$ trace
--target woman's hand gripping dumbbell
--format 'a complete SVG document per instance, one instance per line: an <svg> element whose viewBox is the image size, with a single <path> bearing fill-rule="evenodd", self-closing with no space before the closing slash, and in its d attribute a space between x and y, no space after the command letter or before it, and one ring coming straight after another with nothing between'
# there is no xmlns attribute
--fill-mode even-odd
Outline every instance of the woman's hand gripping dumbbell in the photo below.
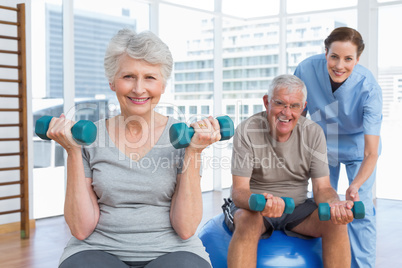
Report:
<svg viewBox="0 0 402 268"><path fill-rule="evenodd" d="M80 145L88 145L94 142L96 138L97 133L97 129L94 123L90 121L86 120L80 120L72 126L71 130L72 136L76 143ZM47 136L48 128L49 130L49 125L53 117L51 116L44 116L36 121L35 132L41 139L48 140L52 140Z"/></svg>
<svg viewBox="0 0 402 268"><path fill-rule="evenodd" d="M264 195L260 194L251 194L251 195L248 201L249 206L250 210L257 211L263 211L266 205L267 200L266 199ZM285 208L283 212L283 213L288 214L289 214L293 213L295 206L295 204L293 198L285 197L281 197L285 203Z"/></svg>
<svg viewBox="0 0 402 268"><path fill-rule="evenodd" d="M176 123L171 126L169 132L170 141L174 148L178 149L188 147L195 132L193 127L189 127L184 123ZM234 134L234 124L229 116L221 116L216 118L218 122L220 127L221 141L230 139Z"/></svg>

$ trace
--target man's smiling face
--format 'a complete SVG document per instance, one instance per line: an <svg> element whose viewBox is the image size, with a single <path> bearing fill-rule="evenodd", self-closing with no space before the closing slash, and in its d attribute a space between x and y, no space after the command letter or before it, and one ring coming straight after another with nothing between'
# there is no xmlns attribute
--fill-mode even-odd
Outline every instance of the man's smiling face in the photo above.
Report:
<svg viewBox="0 0 402 268"><path fill-rule="evenodd" d="M268 121L270 126L270 133L273 138L280 142L284 142L288 140L301 115L306 103L303 103L303 95L302 91L289 92L287 88L282 88L275 91L270 101L266 94L263 99L265 108L266 108Z"/></svg>

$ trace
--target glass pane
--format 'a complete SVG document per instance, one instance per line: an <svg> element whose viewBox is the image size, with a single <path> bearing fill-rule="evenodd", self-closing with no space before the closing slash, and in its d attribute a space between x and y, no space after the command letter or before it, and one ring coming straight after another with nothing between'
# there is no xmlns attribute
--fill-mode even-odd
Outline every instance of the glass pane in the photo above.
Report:
<svg viewBox="0 0 402 268"><path fill-rule="evenodd" d="M92 109L90 104L95 104L93 107L100 105L107 105L104 107L113 107L118 103L110 100L115 100L115 93L110 90L108 82L104 74L103 60L106 48L111 37L119 30L123 28L129 28L138 32L149 29L149 5L140 3L123 1L102 2L91 0L75 1L74 12L75 63L75 90L76 104L80 107L76 107L76 120L84 119L96 121L104 117L108 117L109 110L101 111L96 107L92 113L87 109ZM119 110L113 109L114 114Z"/></svg>
<svg viewBox="0 0 402 268"><path fill-rule="evenodd" d="M400 173L398 167L400 164L399 152L402 148L402 142L400 138L402 133L402 120L400 116L402 112L402 55L398 52L400 49L398 38L395 36L395 32L389 29L394 29L396 25L402 25L402 18L400 15L402 11L402 4L390 7L384 7L379 9L379 25L378 48L378 62L379 66L378 73L378 81L382 89L383 97L383 121L381 133L382 151L378 161L376 190L378 198L396 199L402 200L402 196L399 189L402 185L400 177L395 175Z"/></svg>
<svg viewBox="0 0 402 268"><path fill-rule="evenodd" d="M233 100L240 101L244 99L260 99L265 93L272 78L278 74L279 34L279 24L277 19L270 19L247 22L236 20L225 19L223 23L223 85L223 98L224 104L234 104Z"/></svg>
<svg viewBox="0 0 402 268"><path fill-rule="evenodd" d="M251 0L247 1L241 0L222 0L222 13L233 16L244 18L253 18L265 16L275 15L279 14L279 0Z"/></svg>
<svg viewBox="0 0 402 268"><path fill-rule="evenodd" d="M214 0L190 0L192 1L184 0L166 0L166 2L170 2L176 4L190 7L202 9L210 11L213 11L214 9Z"/></svg>
<svg viewBox="0 0 402 268"><path fill-rule="evenodd" d="M248 21L229 19L224 19L223 24L222 42L223 48L223 86L222 84L223 94L222 107L225 112L234 119L235 126L252 115L259 109L253 107L262 107L263 103L262 98L267 91L269 84L274 77L278 75L279 65L278 57L279 53L279 24L278 19L269 19ZM229 169L228 173L222 176L223 187L229 187L231 184L231 175ZM231 158L232 145L224 151L223 155L229 159Z"/></svg>
<svg viewBox="0 0 402 268"><path fill-rule="evenodd" d="M213 91L214 87L213 66L213 51L214 47L213 34L213 17L208 14L169 5L160 4L160 18L159 31L161 39L168 45L172 53L174 61L174 67L172 78L169 82L159 104L160 108L167 107L173 107L174 112L173 116L181 121L188 123L198 120L205 116L213 113ZM203 157L203 173L201 182L203 191L212 190L213 186L213 168L210 164L213 157L212 146L204 150ZM180 14L180 16L172 16L172 14Z"/></svg>
<svg viewBox="0 0 402 268"><path fill-rule="evenodd" d="M62 34L62 10L61 1L52 1L44 5L46 20L46 25L45 29L34 29L41 36L51 37L40 40L43 43L35 45L42 45L46 48L43 52L43 57L47 60L42 62L42 66L38 66L37 68L47 74L43 83L46 87L38 88L32 91L33 97L32 103L33 107L34 125L38 119L45 115L52 116L60 116L63 112L63 58L62 53L63 49ZM46 141L42 140L34 134L34 168L44 168L52 166L57 167L65 166L61 147L52 141ZM54 155L44 153L52 150L49 148L54 148L55 152Z"/></svg>
<svg viewBox="0 0 402 268"><path fill-rule="evenodd" d="M325 52L324 41L334 28L345 26L351 27L356 29L357 25L357 13L355 9L348 11L334 12L318 14L298 16L290 17L287 22L287 72L292 74L299 63L303 60L313 55L323 53Z"/></svg>
<svg viewBox="0 0 402 268"><path fill-rule="evenodd" d="M81 1L75 1L74 6L75 70L75 120L89 120L94 122L104 118L113 117L119 113L119 106L114 92L109 88L109 84L105 76L103 62L106 48L111 37L117 33L121 28L129 28L137 32L149 29L149 5L132 1L128 2L123 0L110 2L105 1L101 2L92 0L83 0Z"/></svg>
<svg viewBox="0 0 402 268"><path fill-rule="evenodd" d="M287 13L295 13L312 11L323 10L339 8L348 7L353 7L357 5L357 0L343 0L333 1L311 0L306 0L302 1L298 0L287 0Z"/></svg>
<svg viewBox="0 0 402 268"><path fill-rule="evenodd" d="M36 85L32 91L32 106L34 129L35 130L36 121L43 116L60 116L63 112L63 69L62 4L62 0L46 0L43 4L43 9L39 9L43 14L34 13L33 21L38 24L32 28L34 38L32 46L36 48L33 57L33 65L32 76ZM33 189L35 193L33 196L33 213L34 219L53 216L63 214L64 196L64 156L63 149L57 142L40 139L34 132L33 143L34 162L33 179Z"/></svg>

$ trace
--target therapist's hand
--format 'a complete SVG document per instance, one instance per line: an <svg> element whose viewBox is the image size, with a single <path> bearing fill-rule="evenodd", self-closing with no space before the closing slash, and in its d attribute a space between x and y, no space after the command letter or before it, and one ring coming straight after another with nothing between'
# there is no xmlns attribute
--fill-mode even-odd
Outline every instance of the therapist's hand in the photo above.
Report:
<svg viewBox="0 0 402 268"><path fill-rule="evenodd" d="M359 195L358 192L359 189L355 186L352 183L346 191L346 197L345 195L346 200L350 200L355 202L356 201L360 201Z"/></svg>

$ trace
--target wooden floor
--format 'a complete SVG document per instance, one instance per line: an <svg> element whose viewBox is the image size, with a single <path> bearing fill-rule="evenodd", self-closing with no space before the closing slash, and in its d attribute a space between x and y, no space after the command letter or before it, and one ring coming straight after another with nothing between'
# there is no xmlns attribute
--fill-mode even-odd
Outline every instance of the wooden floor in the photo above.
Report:
<svg viewBox="0 0 402 268"><path fill-rule="evenodd" d="M0 268L54 268L58 266L58 261L66 244L70 237L70 232L62 216L50 218L42 219L36 221L36 229L32 231L31 239L25 240L21 240L18 232L0 235ZM383 268L387 268L402 267L402 250L402 201L398 201L382 199L377 199L377 228L378 232L377 255L377 260L376 267ZM204 215L202 222L199 226L203 226L210 218L221 213L222 199L228 196L228 189L221 192L209 192L203 193Z"/></svg>

